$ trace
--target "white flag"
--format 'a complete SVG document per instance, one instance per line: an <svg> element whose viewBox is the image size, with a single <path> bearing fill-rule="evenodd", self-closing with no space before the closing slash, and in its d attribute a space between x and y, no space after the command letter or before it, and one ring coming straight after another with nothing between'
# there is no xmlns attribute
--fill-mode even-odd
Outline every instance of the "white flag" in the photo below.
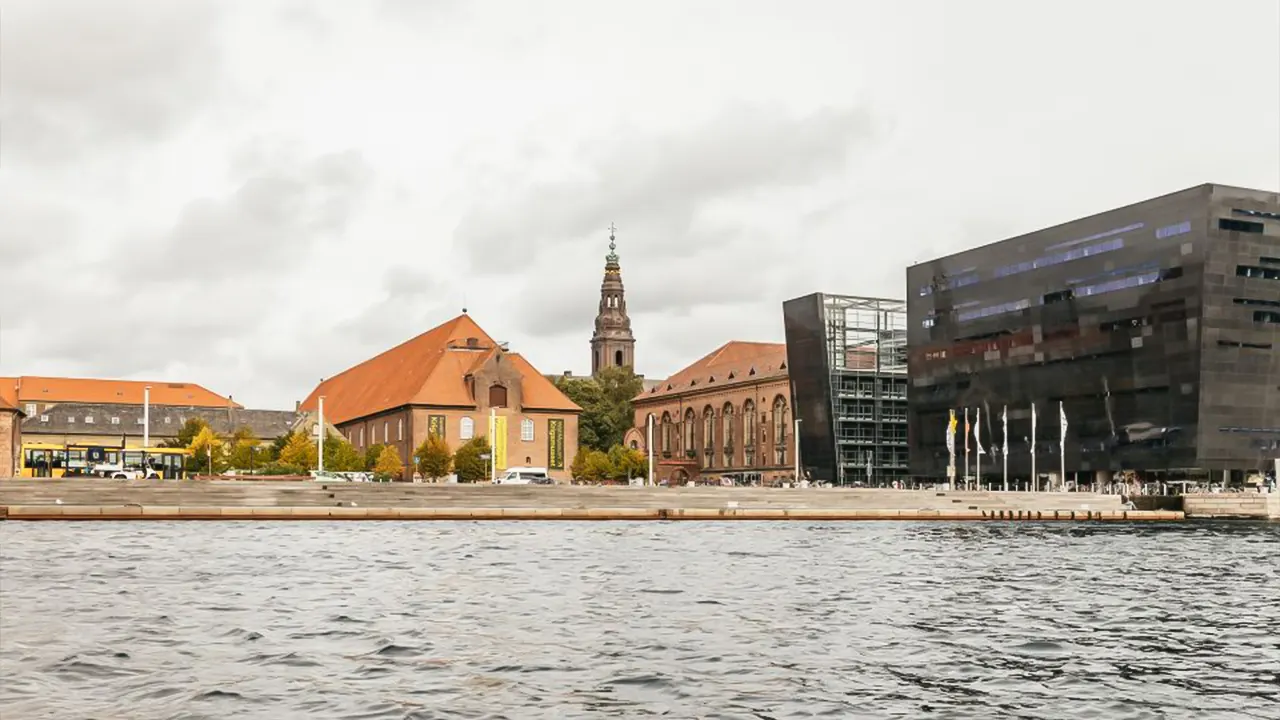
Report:
<svg viewBox="0 0 1280 720"><path fill-rule="evenodd" d="M1003 438L1003 447L1002 452L1007 458L1008 452L1008 436L1007 413L1007 405L1003 407L1002 416Z"/></svg>
<svg viewBox="0 0 1280 720"><path fill-rule="evenodd" d="M1037 431L1037 418L1036 407L1033 402L1031 409L1031 443L1034 453L1034 449L1037 439L1036 435Z"/></svg>
<svg viewBox="0 0 1280 720"><path fill-rule="evenodd" d="M946 446L954 462L955 448L955 434L957 422L955 412L952 408L949 415L946 434Z"/></svg>
<svg viewBox="0 0 1280 720"><path fill-rule="evenodd" d="M973 431L977 455L985 455L986 453L983 447L980 439L981 417L981 410L980 408L975 412L977 413Z"/></svg>
<svg viewBox="0 0 1280 720"><path fill-rule="evenodd" d="M1060 442L1063 447L1065 447L1066 436L1068 425L1067 417L1065 413L1064 403L1060 402L1060 414L1061 436Z"/></svg>

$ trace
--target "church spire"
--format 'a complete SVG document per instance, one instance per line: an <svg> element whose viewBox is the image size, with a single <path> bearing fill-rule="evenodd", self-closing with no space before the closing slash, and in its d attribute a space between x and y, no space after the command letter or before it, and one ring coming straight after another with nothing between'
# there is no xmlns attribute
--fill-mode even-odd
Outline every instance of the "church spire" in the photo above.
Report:
<svg viewBox="0 0 1280 720"><path fill-rule="evenodd" d="M621 278L619 257L616 251L616 227L611 223L609 230L609 252L605 258L606 262L594 332L591 340L592 356L592 374L596 375L605 367L634 367L634 339L626 307L625 292Z"/></svg>

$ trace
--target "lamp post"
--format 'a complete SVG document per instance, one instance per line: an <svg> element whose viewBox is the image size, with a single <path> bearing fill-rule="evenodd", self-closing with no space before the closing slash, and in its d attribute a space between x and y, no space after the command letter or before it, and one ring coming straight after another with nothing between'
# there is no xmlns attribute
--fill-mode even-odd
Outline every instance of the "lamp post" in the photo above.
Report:
<svg viewBox="0 0 1280 720"><path fill-rule="evenodd" d="M795 461L795 479L798 484L802 477L799 432L802 419L796 418L794 422L793 438Z"/></svg>
<svg viewBox="0 0 1280 720"><path fill-rule="evenodd" d="M144 410L143 423L144 427L143 432L143 448L145 452L149 447L149 399L151 386L144 386Z"/></svg>
<svg viewBox="0 0 1280 720"><path fill-rule="evenodd" d="M654 454L653 446L654 424L655 418L653 413L649 413L647 417L647 439L646 444L648 460L646 484L650 486L655 485Z"/></svg>
<svg viewBox="0 0 1280 720"><path fill-rule="evenodd" d="M322 473L324 469L323 461L324 441L325 430L324 425L324 396L318 397L318 419L316 428L317 436L317 449L318 455L317 474Z"/></svg>

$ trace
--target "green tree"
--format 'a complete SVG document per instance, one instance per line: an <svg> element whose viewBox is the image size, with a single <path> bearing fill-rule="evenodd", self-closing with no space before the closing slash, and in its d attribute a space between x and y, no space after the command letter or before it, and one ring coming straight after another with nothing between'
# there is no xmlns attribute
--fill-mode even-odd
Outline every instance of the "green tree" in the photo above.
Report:
<svg viewBox="0 0 1280 720"><path fill-rule="evenodd" d="M586 481L586 462L591 449L584 447L580 447L569 467L570 476L576 481Z"/></svg>
<svg viewBox="0 0 1280 720"><path fill-rule="evenodd" d="M621 444L625 433L634 425L634 409L632 401L643 389L643 381L630 368L609 367L602 369L594 378L557 378L556 385L568 397L584 409L579 419L579 445L606 453L612 446Z"/></svg>
<svg viewBox="0 0 1280 720"><path fill-rule="evenodd" d="M249 470L265 464L267 460L262 457L259 449L261 442L250 428L245 425L236 430L229 442L228 447L227 461L230 467L240 470Z"/></svg>
<svg viewBox="0 0 1280 720"><path fill-rule="evenodd" d="M373 472L380 456L384 445L380 444L375 444L368 447L365 452L364 459L364 465L363 469L368 472Z"/></svg>
<svg viewBox="0 0 1280 720"><path fill-rule="evenodd" d="M188 448L197 467L210 474L217 472L225 468L225 463L223 442L206 424L192 440Z"/></svg>
<svg viewBox="0 0 1280 720"><path fill-rule="evenodd" d="M460 446L454 454L453 463L459 482L473 483L489 479L489 459L481 457L490 453L490 448L486 437L478 436Z"/></svg>
<svg viewBox="0 0 1280 720"><path fill-rule="evenodd" d="M437 480L448 475L453 461L452 452L448 445L447 441L434 434L430 434L418 448L415 453L416 464L418 472L425 478Z"/></svg>
<svg viewBox="0 0 1280 720"><path fill-rule="evenodd" d="M610 470L610 478L616 480L625 480L633 478L647 476L647 460L643 453L618 444L610 448L608 455Z"/></svg>
<svg viewBox="0 0 1280 720"><path fill-rule="evenodd" d="M316 468L317 462L317 447L303 433L293 433L280 453L279 464L301 469L305 472Z"/></svg>
<svg viewBox="0 0 1280 720"><path fill-rule="evenodd" d="M597 450L587 450L583 468L583 479L589 482L598 482L612 478L615 472L607 453Z"/></svg>
<svg viewBox="0 0 1280 720"><path fill-rule="evenodd" d="M188 419L179 430L176 438L165 442L161 443L161 447L180 448L190 448L192 443L202 430L209 427L206 421L197 417L193 417Z"/></svg>
<svg viewBox="0 0 1280 720"><path fill-rule="evenodd" d="M395 447L391 445L384 445L381 450L374 469L375 477L386 480L399 478L403 475L404 465Z"/></svg>
<svg viewBox="0 0 1280 720"><path fill-rule="evenodd" d="M351 443L342 437L329 433L325 439L324 448L324 465L326 470L337 472L356 472L364 469L364 459Z"/></svg>

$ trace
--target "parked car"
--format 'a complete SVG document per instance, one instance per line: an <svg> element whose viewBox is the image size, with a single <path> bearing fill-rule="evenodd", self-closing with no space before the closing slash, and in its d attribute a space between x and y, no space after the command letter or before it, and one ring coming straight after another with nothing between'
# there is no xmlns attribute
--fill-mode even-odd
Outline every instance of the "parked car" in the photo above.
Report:
<svg viewBox="0 0 1280 720"><path fill-rule="evenodd" d="M554 480L549 477L545 467L514 467L508 469L493 482L497 485L503 485L554 484Z"/></svg>

